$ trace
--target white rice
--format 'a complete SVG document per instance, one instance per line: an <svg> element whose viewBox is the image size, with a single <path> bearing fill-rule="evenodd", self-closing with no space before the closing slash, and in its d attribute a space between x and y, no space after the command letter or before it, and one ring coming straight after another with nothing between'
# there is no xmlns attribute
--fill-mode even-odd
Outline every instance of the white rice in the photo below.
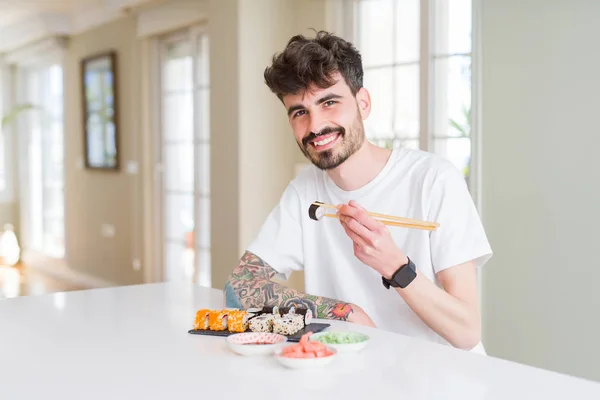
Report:
<svg viewBox="0 0 600 400"><path fill-rule="evenodd" d="M272 332L273 323L274 317L272 314L264 314L255 317L250 320L249 326L251 331L256 332Z"/></svg>
<svg viewBox="0 0 600 400"><path fill-rule="evenodd" d="M304 316L297 314L288 314L280 318L275 319L273 322L273 332L276 333L286 335L293 335L304 327Z"/></svg>

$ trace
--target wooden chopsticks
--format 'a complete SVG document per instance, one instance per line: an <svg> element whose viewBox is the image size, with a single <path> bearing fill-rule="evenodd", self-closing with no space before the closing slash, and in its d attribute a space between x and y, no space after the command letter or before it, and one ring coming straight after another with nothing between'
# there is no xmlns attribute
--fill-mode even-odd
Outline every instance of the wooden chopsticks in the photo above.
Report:
<svg viewBox="0 0 600 400"><path fill-rule="evenodd" d="M367 212L367 214L376 218L386 225L416 229L427 230L432 231L441 225L435 222L422 221L413 219L371 212ZM336 206L317 202L312 204L319 206L338 210ZM332 218L340 218L335 214L325 213L324 216Z"/></svg>

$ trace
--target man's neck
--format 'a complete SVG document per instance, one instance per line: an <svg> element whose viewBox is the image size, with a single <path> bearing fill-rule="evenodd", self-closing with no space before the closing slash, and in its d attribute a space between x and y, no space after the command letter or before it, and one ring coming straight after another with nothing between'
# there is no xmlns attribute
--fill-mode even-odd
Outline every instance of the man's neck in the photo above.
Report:
<svg viewBox="0 0 600 400"><path fill-rule="evenodd" d="M343 164L336 168L328 171L328 175L339 188L346 191L351 191L359 189L367 184L375 178L382 170L386 164L391 154L391 150L376 146L366 140L361 148L344 162Z"/></svg>

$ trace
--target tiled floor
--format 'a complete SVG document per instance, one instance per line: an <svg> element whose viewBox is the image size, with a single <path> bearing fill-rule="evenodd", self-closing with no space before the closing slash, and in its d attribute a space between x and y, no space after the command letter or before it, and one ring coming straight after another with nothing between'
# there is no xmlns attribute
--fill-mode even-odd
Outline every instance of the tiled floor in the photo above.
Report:
<svg viewBox="0 0 600 400"><path fill-rule="evenodd" d="M79 290L83 288L75 286L67 282L64 282L43 274L39 272L33 271L24 266L10 267L0 266L0 299L22 296L36 295L66 291Z"/></svg>

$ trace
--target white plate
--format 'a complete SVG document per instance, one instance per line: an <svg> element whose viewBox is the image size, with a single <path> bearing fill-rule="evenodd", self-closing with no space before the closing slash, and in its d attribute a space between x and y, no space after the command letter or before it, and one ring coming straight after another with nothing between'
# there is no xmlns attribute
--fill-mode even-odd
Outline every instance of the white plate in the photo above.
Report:
<svg viewBox="0 0 600 400"><path fill-rule="evenodd" d="M351 335L355 337L360 342L352 343L335 344L331 343L322 343L327 346L334 349L339 353L354 352L358 352L364 349L367 345L370 339L368 335L362 333L349 331L348 332L342 331L329 331L323 332L316 333L311 336L311 340L315 341L319 341L319 338L323 336L336 335L344 336L347 335Z"/></svg>
<svg viewBox="0 0 600 400"><path fill-rule="evenodd" d="M288 368L296 369L317 368L327 365L333 361L337 355L337 351L334 349L329 347L329 350L333 352L333 354L329 356L325 357L309 358L298 358L286 357L281 355L282 351L281 348L275 351L274 355L277 360L284 366Z"/></svg>
<svg viewBox="0 0 600 400"><path fill-rule="evenodd" d="M236 353L242 355L247 356L268 355L272 354L283 346L287 341L287 337L283 335L273 333L261 332L247 332L243 333L239 333L228 336L226 340L229 348ZM265 343L263 344L255 344L257 343Z"/></svg>

